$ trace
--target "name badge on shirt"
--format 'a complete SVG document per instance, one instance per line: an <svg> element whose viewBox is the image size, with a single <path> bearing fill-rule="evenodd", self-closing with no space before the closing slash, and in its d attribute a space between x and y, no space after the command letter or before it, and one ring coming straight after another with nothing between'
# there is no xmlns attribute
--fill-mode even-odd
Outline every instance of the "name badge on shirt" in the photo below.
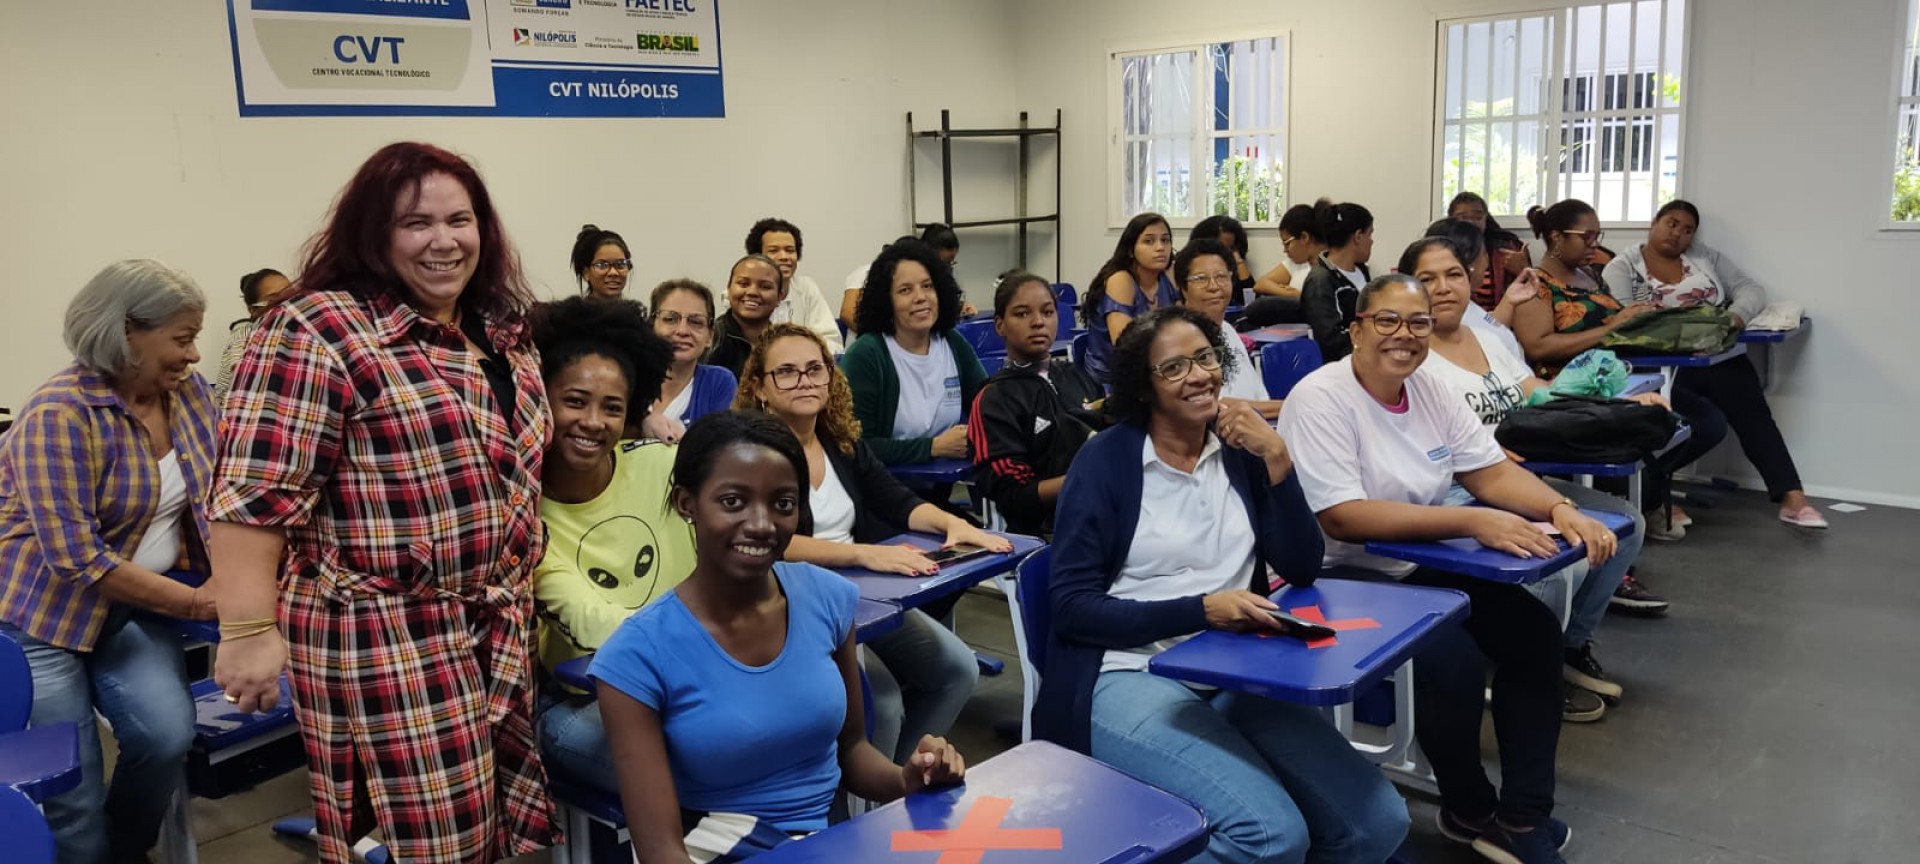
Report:
<svg viewBox="0 0 1920 864"><path fill-rule="evenodd" d="M957 375L947 377L944 382L945 391L945 399L957 402L961 394L961 388L960 379Z"/></svg>
<svg viewBox="0 0 1920 864"><path fill-rule="evenodd" d="M1450 448L1444 444L1425 453L1427 457L1431 462L1439 463L1450 459Z"/></svg>

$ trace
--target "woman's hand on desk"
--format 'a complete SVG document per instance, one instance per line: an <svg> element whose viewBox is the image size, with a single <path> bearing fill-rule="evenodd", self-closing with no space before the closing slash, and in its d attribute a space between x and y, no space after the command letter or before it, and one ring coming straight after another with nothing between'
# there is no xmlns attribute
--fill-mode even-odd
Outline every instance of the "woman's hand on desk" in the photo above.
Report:
<svg viewBox="0 0 1920 864"><path fill-rule="evenodd" d="M988 532L956 517L946 530L946 538L942 548L947 548L962 544L974 545L998 553L1011 552L1013 547L1010 541L1002 537Z"/></svg>
<svg viewBox="0 0 1920 864"><path fill-rule="evenodd" d="M1533 523L1515 514L1489 507L1472 508L1472 537L1483 546L1523 558L1549 558L1559 551L1556 541Z"/></svg>
<svg viewBox="0 0 1920 864"><path fill-rule="evenodd" d="M1668 399L1657 392L1650 392L1628 397L1630 401L1643 405L1658 407L1671 411L1672 407Z"/></svg>
<svg viewBox="0 0 1920 864"><path fill-rule="evenodd" d="M946 739L931 735L923 735L916 749L903 767L903 789L907 795L927 789L953 785L963 781L966 769L964 758Z"/></svg>
<svg viewBox="0 0 1920 864"><path fill-rule="evenodd" d="M1276 629L1270 613L1279 607L1266 598L1247 590L1239 589L1206 595L1203 599L1208 628L1233 632L1254 632Z"/></svg>
<svg viewBox="0 0 1920 864"><path fill-rule="evenodd" d="M1552 514L1553 522L1570 544L1586 546L1588 564L1596 566L1611 558L1617 549L1618 539L1614 533L1596 520L1587 516L1574 506L1556 506Z"/></svg>
<svg viewBox="0 0 1920 864"><path fill-rule="evenodd" d="M907 576L931 575L938 572L938 567L919 550L902 546L862 544L856 547L859 566L875 572Z"/></svg>

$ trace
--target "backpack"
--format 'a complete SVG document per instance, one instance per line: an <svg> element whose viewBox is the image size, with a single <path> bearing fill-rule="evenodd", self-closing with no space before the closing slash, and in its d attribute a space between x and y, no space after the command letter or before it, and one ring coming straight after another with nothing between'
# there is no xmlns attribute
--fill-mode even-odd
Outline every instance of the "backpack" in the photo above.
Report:
<svg viewBox="0 0 1920 864"><path fill-rule="evenodd" d="M1497 442L1527 460L1578 463L1627 463L1641 461L1667 446L1679 424L1673 413L1664 408L1623 400L1568 395L1540 405L1515 409L1494 430Z"/></svg>
<svg viewBox="0 0 1920 864"><path fill-rule="evenodd" d="M1736 343L1741 330L1725 310L1711 306L1657 309L1640 315L1618 326L1603 339L1600 346L1622 354L1660 355L1717 354L1728 350Z"/></svg>

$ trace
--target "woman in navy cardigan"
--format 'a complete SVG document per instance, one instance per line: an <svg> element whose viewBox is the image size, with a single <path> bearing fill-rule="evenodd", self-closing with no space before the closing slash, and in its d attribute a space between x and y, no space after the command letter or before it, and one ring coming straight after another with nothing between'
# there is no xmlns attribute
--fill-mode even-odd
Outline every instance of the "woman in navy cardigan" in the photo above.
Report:
<svg viewBox="0 0 1920 864"><path fill-rule="evenodd" d="M650 297L654 333L669 342L674 350L668 377L642 424L643 435L676 444L693 421L706 414L728 409L738 388L736 376L726 367L699 363L712 344L716 319L714 295L706 285L692 279L675 279L658 284Z"/></svg>
<svg viewBox="0 0 1920 864"><path fill-rule="evenodd" d="M1383 862L1408 831L1408 812L1391 785L1312 708L1243 694L1189 686L1145 671L1151 657L1201 630L1271 631L1268 566L1292 584L1307 585L1318 575L1324 541L1295 477L1285 441L1247 403L1218 397L1233 360L1216 325L1192 310L1165 307L1132 322L1114 349L1108 407L1121 423L1088 441L1068 473L1056 526L1051 589L1052 621L1034 724L1036 735L1078 750L1197 804L1209 818L1211 837L1200 861L1225 862Z"/></svg>

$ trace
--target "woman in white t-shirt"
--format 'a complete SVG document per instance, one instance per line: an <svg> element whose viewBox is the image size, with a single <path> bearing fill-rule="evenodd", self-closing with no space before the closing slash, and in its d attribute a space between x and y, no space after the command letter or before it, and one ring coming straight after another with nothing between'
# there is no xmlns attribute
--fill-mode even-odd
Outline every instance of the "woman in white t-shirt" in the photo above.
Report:
<svg viewBox="0 0 1920 864"><path fill-rule="evenodd" d="M941 535L948 546L964 543L1007 552L1011 543L923 500L899 483L861 437L845 375L838 373L826 344L810 329L791 324L775 324L764 335L745 364L734 408L765 411L783 422L800 441L807 457L810 515L788 548L785 558L835 569L853 567L911 577L937 573L937 566L917 551L882 542L907 531ZM884 755L910 755L922 735L944 735L958 717L977 681L978 670L971 648L935 620L951 609L952 602L939 602L905 613L903 626L866 644L882 664L870 664L876 720L872 739Z"/></svg>
<svg viewBox="0 0 1920 864"><path fill-rule="evenodd" d="M1526 404L1536 391L1550 384L1532 375L1519 352L1463 323L1466 316L1484 314L1471 300L1472 276L1457 245L1445 237L1429 237L1410 245L1400 260L1400 272L1411 274L1428 290L1435 320L1429 354L1423 366L1455 390L1487 429L1494 429L1513 409ZM1608 679L1592 652L1591 638L1610 604L1641 613L1664 612L1668 602L1646 589L1629 572L1644 542L1644 518L1630 503L1616 496L1557 478L1543 478L1553 489L1585 508L1617 513L1635 520L1635 531L1621 540L1619 551L1607 563L1588 572L1574 596L1573 611L1563 634L1566 681L1602 698L1615 701L1623 694L1620 685ZM1605 710L1598 699L1568 693L1562 717L1576 722L1597 719ZM1667 407L1664 399L1655 392L1632 397L1637 403Z"/></svg>
<svg viewBox="0 0 1920 864"><path fill-rule="evenodd" d="M1326 574L1399 581L1462 591L1472 603L1464 627L1439 630L1414 659L1418 740L1433 766L1442 797L1442 831L1496 860L1557 863L1569 830L1551 815L1562 696L1558 623L1551 612L1523 588L1434 570L1364 552L1369 541L1427 541L1470 537L1490 548L1527 558L1554 555L1559 546L1539 524L1548 521L1560 535L1586 547L1590 566L1604 563L1617 549L1614 534L1510 459L1455 392L1423 365L1434 320L1426 290L1411 276L1393 274L1374 279L1360 292L1348 334L1354 353L1307 376L1287 398L1279 423L1307 499L1326 535ZM1497 793L1480 762L1480 737L1486 669L1483 653L1495 663L1492 710L1501 757L1502 785ZM1456 480L1488 507L1447 507L1447 493Z"/></svg>
<svg viewBox="0 0 1920 864"><path fill-rule="evenodd" d="M1232 372L1222 384L1222 396L1247 401L1262 417L1271 420L1278 418L1281 402L1270 397L1241 337L1225 319L1225 310L1231 296L1233 274L1230 250L1222 243L1209 239L1195 239L1175 256L1173 267L1175 283L1181 292L1183 306L1201 313L1220 329L1227 349L1234 357Z"/></svg>

